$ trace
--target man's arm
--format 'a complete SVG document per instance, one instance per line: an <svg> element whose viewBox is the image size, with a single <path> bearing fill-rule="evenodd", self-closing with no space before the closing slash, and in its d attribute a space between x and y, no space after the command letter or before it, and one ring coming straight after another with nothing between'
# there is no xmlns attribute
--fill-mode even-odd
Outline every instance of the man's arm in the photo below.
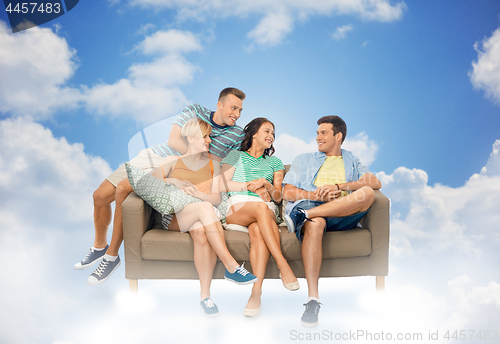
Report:
<svg viewBox="0 0 500 344"><path fill-rule="evenodd" d="M339 184L340 190L343 191L354 191L359 189L364 186L368 186L374 190L379 190L382 186L380 181L373 173L369 172L362 175L360 179L357 181L355 181L347 183Z"/></svg>
<svg viewBox="0 0 500 344"><path fill-rule="evenodd" d="M182 129L179 125L175 124L172 124L171 130L169 136L167 145L175 150L181 154L185 154L187 150L187 145L184 139L181 135L181 129Z"/></svg>
<svg viewBox="0 0 500 344"><path fill-rule="evenodd" d="M294 202L301 199L307 199L317 201L329 201L337 198L340 193L339 191L327 192L323 195L310 191L306 191L295 186L291 184L285 184L283 191L283 199L290 202Z"/></svg>

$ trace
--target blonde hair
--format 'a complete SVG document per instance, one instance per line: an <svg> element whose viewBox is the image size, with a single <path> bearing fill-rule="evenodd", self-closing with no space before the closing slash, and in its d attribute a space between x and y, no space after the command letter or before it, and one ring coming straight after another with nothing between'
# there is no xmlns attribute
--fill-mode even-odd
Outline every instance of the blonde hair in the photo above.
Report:
<svg viewBox="0 0 500 344"><path fill-rule="evenodd" d="M189 137L202 137L211 133L212 129L208 123L201 119L197 118L193 118L185 123L181 130L181 136L185 139Z"/></svg>

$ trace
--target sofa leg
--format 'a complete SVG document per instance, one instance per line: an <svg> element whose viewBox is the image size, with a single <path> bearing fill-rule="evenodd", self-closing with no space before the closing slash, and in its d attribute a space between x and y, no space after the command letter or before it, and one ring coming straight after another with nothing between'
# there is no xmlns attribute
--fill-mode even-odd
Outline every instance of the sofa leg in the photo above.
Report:
<svg viewBox="0 0 500 344"><path fill-rule="evenodd" d="M137 294L138 292L138 280L129 280L129 289L131 294Z"/></svg>
<svg viewBox="0 0 500 344"><path fill-rule="evenodd" d="M385 288L385 276L376 276L376 291L379 292L384 292Z"/></svg>

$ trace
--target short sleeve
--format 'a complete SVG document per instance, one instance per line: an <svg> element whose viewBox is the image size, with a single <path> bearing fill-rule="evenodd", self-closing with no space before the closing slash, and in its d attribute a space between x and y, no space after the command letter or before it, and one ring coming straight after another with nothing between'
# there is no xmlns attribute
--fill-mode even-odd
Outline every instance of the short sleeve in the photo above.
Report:
<svg viewBox="0 0 500 344"><path fill-rule="evenodd" d="M240 151L235 150L231 150L227 156L222 160L222 164L228 164L232 166L236 166L239 164L240 160Z"/></svg>
<svg viewBox="0 0 500 344"><path fill-rule="evenodd" d="M301 161L301 157L300 155L295 158L290 167L289 171L286 173L282 184L284 185L286 184L290 184L299 187L300 165L301 167L300 159Z"/></svg>
<svg viewBox="0 0 500 344"><path fill-rule="evenodd" d="M182 128L185 124L189 120L197 117L196 111L194 107L194 103L185 108L173 123L181 127Z"/></svg>
<svg viewBox="0 0 500 344"><path fill-rule="evenodd" d="M365 166L365 165L360 162L359 158L355 157L354 159L354 163L357 169L358 173L358 181L364 174L372 172Z"/></svg>
<svg viewBox="0 0 500 344"><path fill-rule="evenodd" d="M273 172L279 171L280 170L284 170L284 166L281 160L278 158L274 156L272 156L271 166L273 170Z"/></svg>

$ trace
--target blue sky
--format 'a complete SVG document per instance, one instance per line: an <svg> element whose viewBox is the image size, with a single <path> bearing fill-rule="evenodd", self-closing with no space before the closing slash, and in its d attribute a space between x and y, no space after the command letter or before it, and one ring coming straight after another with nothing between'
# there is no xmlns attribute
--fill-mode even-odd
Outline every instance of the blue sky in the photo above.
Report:
<svg viewBox="0 0 500 344"><path fill-rule="evenodd" d="M434 329L452 325L486 327L500 315L499 235L500 177L500 2L496 1L352 1L328 0L314 3L300 0L252 1L113 0L80 2L71 12L38 28L11 34L5 11L0 11L0 229L2 259L18 259L17 269L6 269L20 279L0 278L15 298L0 297L0 318L8 324L0 338L15 343L21 323L11 316L28 314L35 330L20 337L27 343L78 343L87 336L77 323L91 312L84 305L104 302L109 316L123 316L127 310L117 295L126 288L122 267L104 286L89 288L81 272L69 271L92 242L92 192L111 171L129 159L129 141L139 130L166 118L172 118L192 101L214 109L219 91L230 85L247 92L243 114L237 124L243 126L254 117L264 116L276 123L276 155L288 164L297 153L315 150L316 119L326 114L339 114L348 124L347 148L353 150L383 182L383 191L391 200L391 271L387 281L390 306L379 321L401 319ZM372 281L364 278L322 282L338 292L325 293L324 300L336 304L342 298L338 313L324 310L324 316L345 330L357 326L356 318L372 324L377 300L371 293ZM179 288L179 281L144 282L146 302L139 312L154 325L161 316L182 328L182 320L173 320L162 311L173 302L164 289ZM279 341L288 342L282 328L265 327L272 317L283 316L276 308L252 324L226 317L233 325L262 327ZM294 308L286 308L290 321L300 316L306 288L300 297L293 296ZM274 281L269 282L268 302L288 302ZM247 295L218 283L214 284L243 305ZM418 313L409 315L400 305L415 295ZM240 314L238 306L219 293L218 298L233 314ZM183 296L196 300L198 286L191 283ZM192 340L175 331L176 339ZM207 329L211 326L200 316L199 320ZM151 334L152 343L163 337ZM228 331L223 340L235 339ZM16 306L16 297L27 300ZM96 320L94 330L103 331ZM52 309L48 318L42 309ZM225 327L223 317L216 326Z"/></svg>

